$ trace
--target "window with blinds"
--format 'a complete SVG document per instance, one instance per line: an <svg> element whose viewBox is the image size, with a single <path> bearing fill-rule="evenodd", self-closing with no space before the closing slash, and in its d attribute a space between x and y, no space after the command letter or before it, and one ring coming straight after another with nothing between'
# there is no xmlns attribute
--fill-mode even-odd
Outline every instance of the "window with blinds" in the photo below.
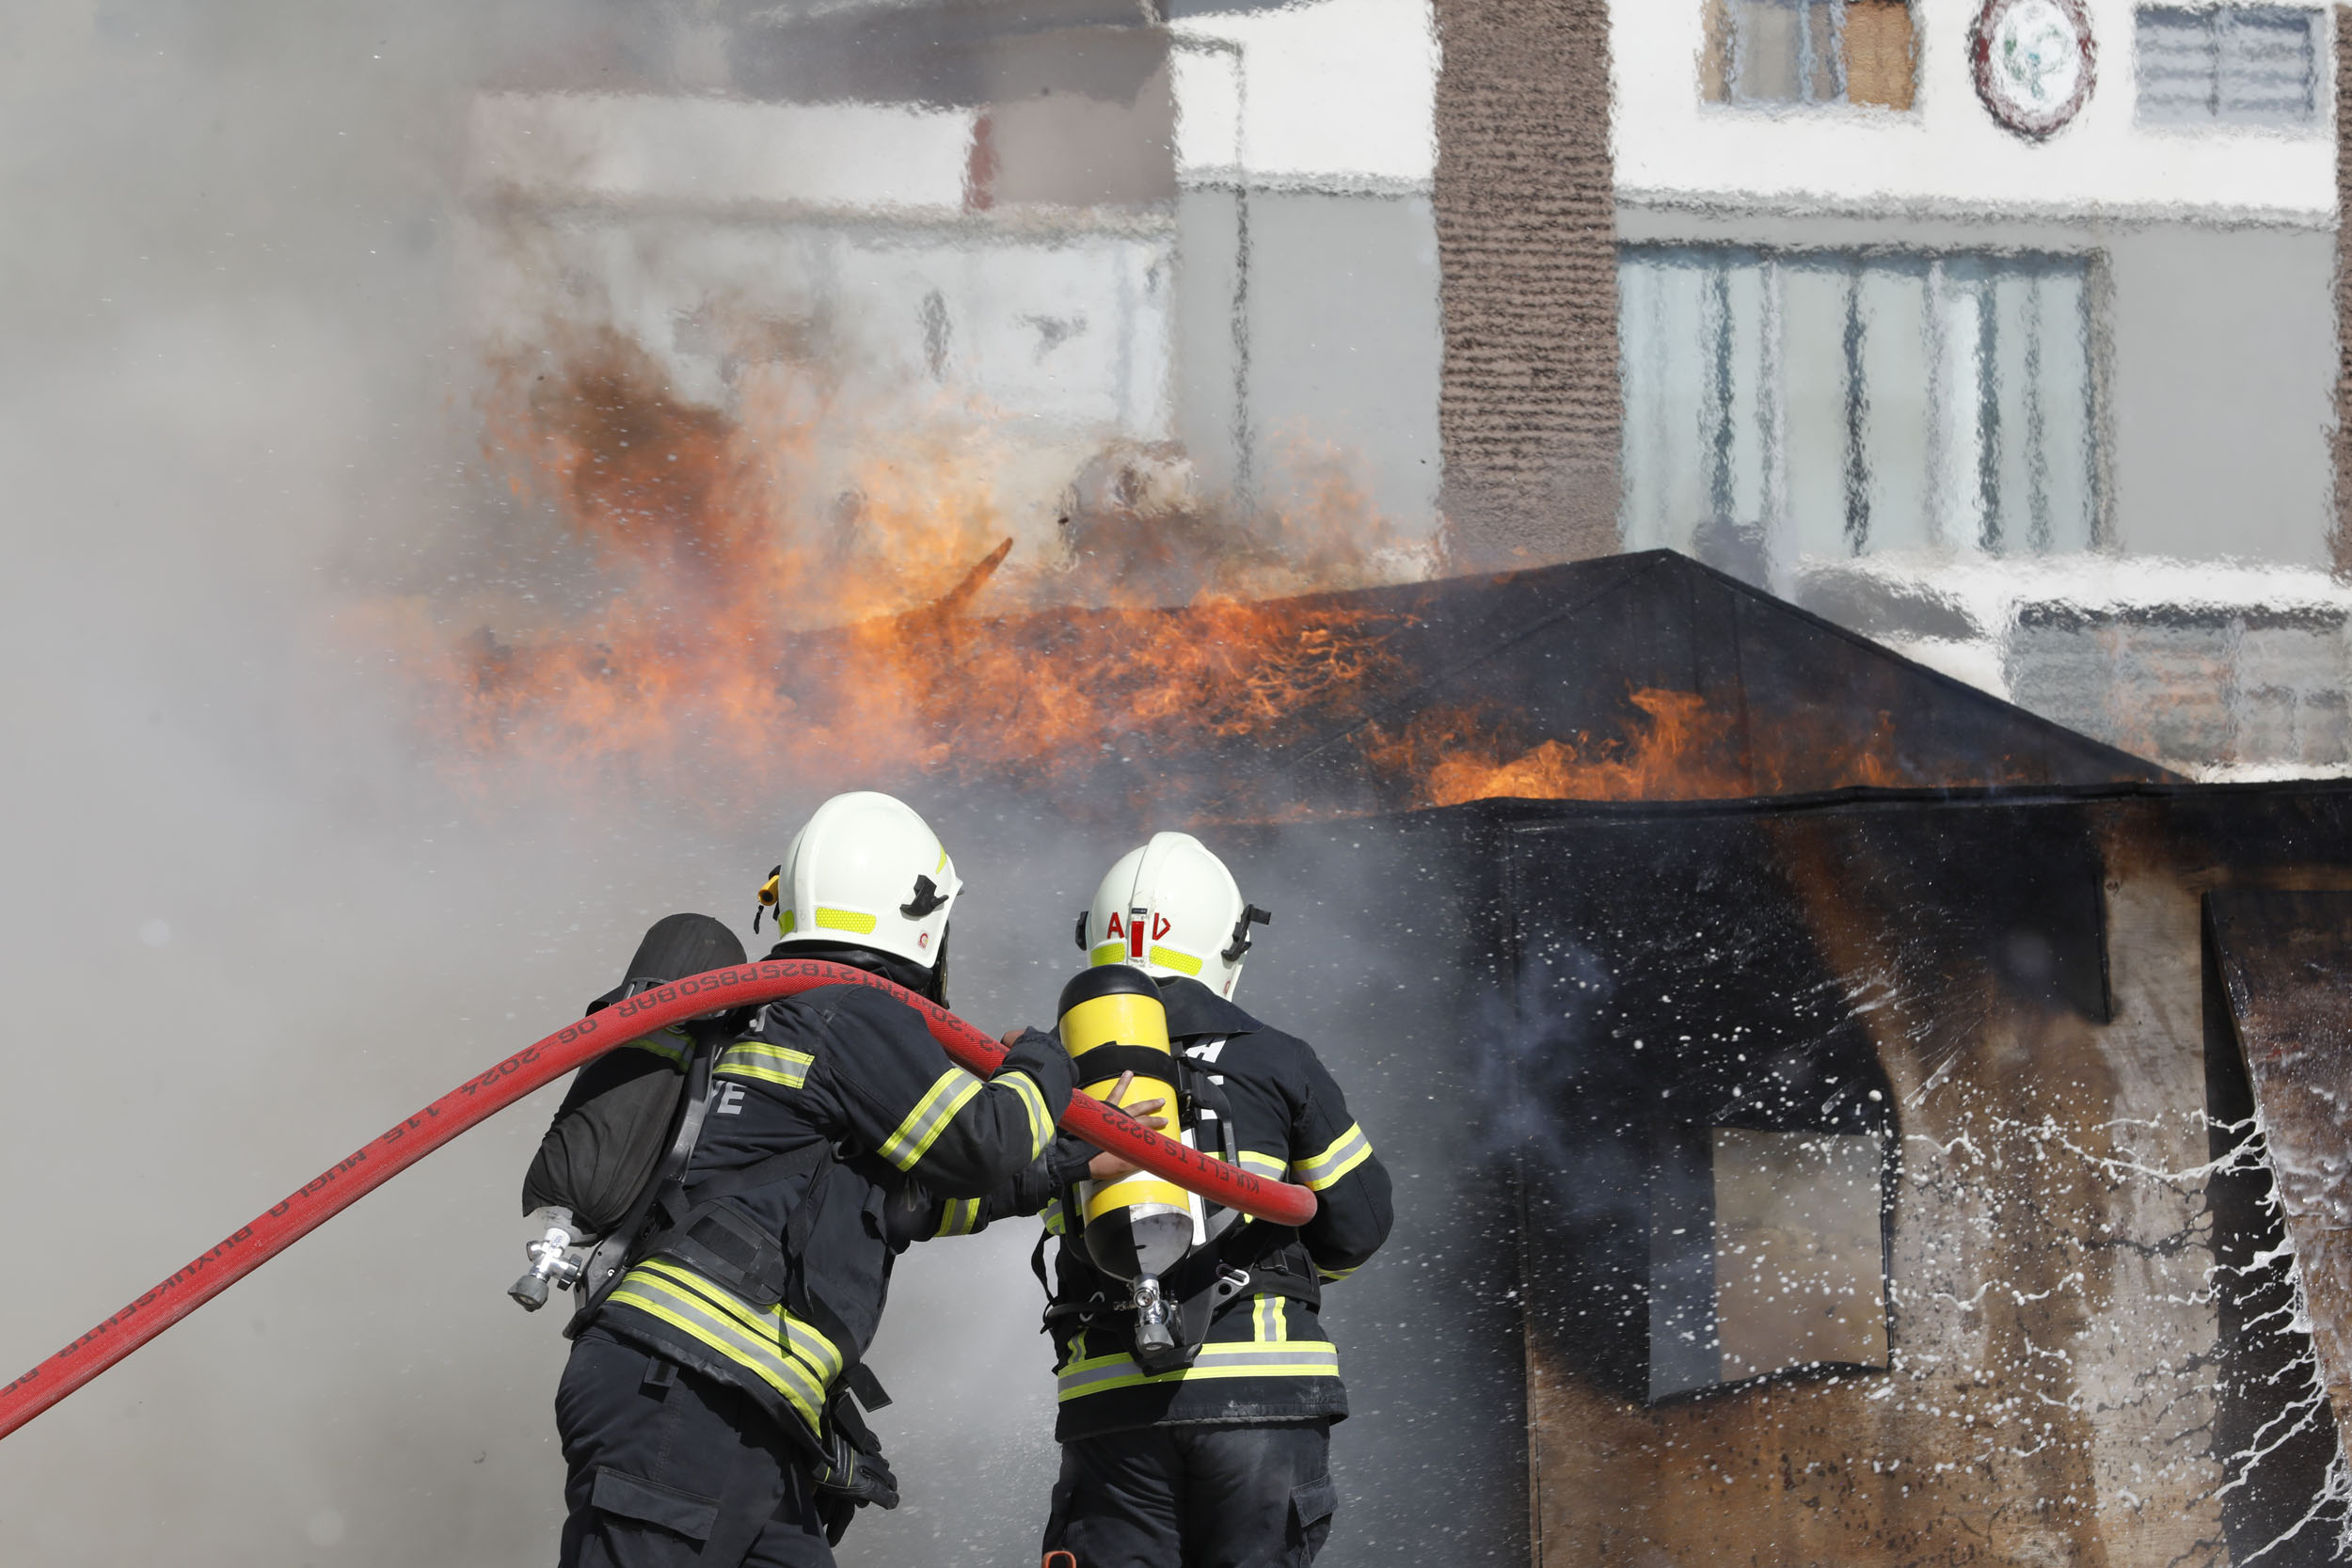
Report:
<svg viewBox="0 0 2352 1568"><path fill-rule="evenodd" d="M1707 42L1701 60L1702 96L1708 101L1756 106L1855 104L1907 110L1913 106L1915 77L1915 43L1910 6L1903 0L1707 0Z"/></svg>
<svg viewBox="0 0 2352 1568"><path fill-rule="evenodd" d="M1757 542L1771 560L1941 546L2010 553L2085 550L2094 543L2101 508L2088 259L2080 256L1969 253L1899 255L1769 251L1740 247L1632 245L1619 252L1625 545L1629 549L1667 546L1696 554L1725 534Z"/></svg>
<svg viewBox="0 0 2352 1568"><path fill-rule="evenodd" d="M2245 126L2291 128L2316 125L2321 106L2319 67L2322 18L2316 10L2285 8L2224 6L2216 8L2145 7L2135 13L2138 122L2162 127Z"/></svg>

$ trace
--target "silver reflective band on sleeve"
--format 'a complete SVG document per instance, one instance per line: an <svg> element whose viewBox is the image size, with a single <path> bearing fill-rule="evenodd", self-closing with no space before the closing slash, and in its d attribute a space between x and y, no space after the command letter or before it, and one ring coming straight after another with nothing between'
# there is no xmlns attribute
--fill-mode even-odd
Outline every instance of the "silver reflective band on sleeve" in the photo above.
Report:
<svg viewBox="0 0 2352 1568"><path fill-rule="evenodd" d="M981 1081L960 1068L952 1068L934 1082L901 1122L883 1142L879 1151L882 1157L903 1171L912 1170L963 1105L981 1091Z"/></svg>
<svg viewBox="0 0 2352 1568"><path fill-rule="evenodd" d="M1336 1378L1339 1374L1336 1347L1327 1341L1264 1342L1253 1340L1204 1345L1192 1367L1157 1374L1146 1374L1126 1353L1073 1360L1057 1373L1057 1402L1065 1402L1119 1388L1176 1382L1254 1377Z"/></svg>
<svg viewBox="0 0 2352 1568"><path fill-rule="evenodd" d="M1239 1151L1238 1162L1244 1169L1253 1174L1278 1180L1287 1180L1289 1174L1289 1164L1282 1159L1252 1150L1244 1149Z"/></svg>
<svg viewBox="0 0 2352 1568"><path fill-rule="evenodd" d="M1054 1121L1047 1108L1041 1089L1026 1073L1015 1071L992 1080L991 1086L1002 1085L1009 1087L1021 1098L1027 1115L1031 1132L1030 1159L1035 1161L1051 1140L1054 1132Z"/></svg>
<svg viewBox="0 0 2352 1568"><path fill-rule="evenodd" d="M727 1048L713 1069L718 1074L774 1084L796 1090L803 1086L814 1059L809 1053L755 1040L741 1040Z"/></svg>
<svg viewBox="0 0 2352 1568"><path fill-rule="evenodd" d="M935 1238L971 1234L977 1223L982 1199L958 1199L946 1202L940 1227L934 1234Z"/></svg>
<svg viewBox="0 0 2352 1568"><path fill-rule="evenodd" d="M1061 1199L1056 1198L1049 1201L1043 1212L1043 1223L1048 1233L1057 1236L1064 1234L1066 1227Z"/></svg>
<svg viewBox="0 0 2352 1568"><path fill-rule="evenodd" d="M1349 1129L1323 1151L1304 1161L1296 1163L1292 1168L1295 1180L1311 1190L1321 1191L1335 1183L1371 1156L1371 1146L1359 1124L1352 1124Z"/></svg>

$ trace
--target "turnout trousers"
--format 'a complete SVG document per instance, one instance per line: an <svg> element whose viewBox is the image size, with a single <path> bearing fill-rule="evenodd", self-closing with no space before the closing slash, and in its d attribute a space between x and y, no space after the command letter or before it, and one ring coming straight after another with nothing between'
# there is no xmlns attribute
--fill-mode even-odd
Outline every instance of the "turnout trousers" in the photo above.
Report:
<svg viewBox="0 0 2352 1568"><path fill-rule="evenodd" d="M1149 1427L1066 1442L1043 1544L1046 1552L1069 1551L1080 1568L1306 1568L1327 1539L1337 1498L1327 1467L1329 1422L1320 1419L1302 1423Z"/></svg>
<svg viewBox="0 0 2352 1568"><path fill-rule="evenodd" d="M591 1327L576 1341L555 1400L558 1427L568 1472L560 1568L834 1568L803 1454L743 1392Z"/></svg>

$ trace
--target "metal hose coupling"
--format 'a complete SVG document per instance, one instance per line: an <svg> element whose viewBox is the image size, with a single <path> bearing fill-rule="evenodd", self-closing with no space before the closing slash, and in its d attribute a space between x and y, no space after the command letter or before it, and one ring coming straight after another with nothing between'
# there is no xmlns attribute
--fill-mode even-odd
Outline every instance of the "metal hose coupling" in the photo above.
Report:
<svg viewBox="0 0 2352 1568"><path fill-rule="evenodd" d="M568 1209L553 1209L547 1211L550 1222L543 1235L526 1244L530 1266L510 1289L507 1294L527 1311L535 1312L548 1302L551 1287L568 1290L578 1283L587 1264L589 1254L574 1228L574 1221Z"/></svg>

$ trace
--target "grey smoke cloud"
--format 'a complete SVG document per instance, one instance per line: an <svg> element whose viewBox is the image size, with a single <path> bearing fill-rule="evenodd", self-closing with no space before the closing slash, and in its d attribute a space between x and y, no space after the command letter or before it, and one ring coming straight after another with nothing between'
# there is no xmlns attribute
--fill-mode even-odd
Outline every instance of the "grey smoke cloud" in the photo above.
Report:
<svg viewBox="0 0 2352 1568"><path fill-rule="evenodd" d="M564 0L376 8L26 0L0 28L0 507L9 549L0 593L0 709L11 728L0 950L16 1008L0 1105L0 1178L17 1199L0 1362L26 1368L397 1118L576 1013L659 913L701 908L747 927L753 889L807 800L751 799L715 764L695 765L730 811L577 775L457 769L417 724L417 690L381 620L389 603L455 638L472 629L454 607L533 591L564 605L594 597L580 562L486 471L481 420L483 306L465 271L467 119L480 94L592 83L617 92L705 86L713 67L696 8ZM526 1318L501 1293L522 1259L514 1195L552 1096L517 1108L422 1164L0 1447L0 1507L10 1559L49 1563L523 1564L552 1557L562 1482L549 1404L564 1350L552 1313ZM1052 1472L1050 1350L1038 1334L1025 1225L906 1261L873 1361L900 1402L879 1421L907 1486L907 1506L853 1531L844 1562L998 1563L1032 1551ZM959 914L957 1006L990 1028L1044 1016L1068 964L1068 916L1126 839L1035 820L1020 800L914 796L943 821L972 891Z"/></svg>

